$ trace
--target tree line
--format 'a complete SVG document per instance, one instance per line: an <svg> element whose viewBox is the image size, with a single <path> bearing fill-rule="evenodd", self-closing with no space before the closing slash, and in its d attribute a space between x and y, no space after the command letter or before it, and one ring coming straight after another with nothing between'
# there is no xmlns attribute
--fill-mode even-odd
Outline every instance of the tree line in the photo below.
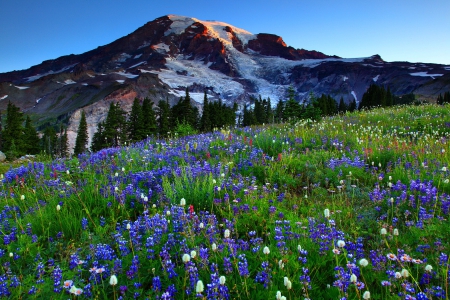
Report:
<svg viewBox="0 0 450 300"><path fill-rule="evenodd" d="M96 132L93 137L90 150L88 147L88 138L86 114L82 111L74 149L75 155L88 151L96 151L108 147L115 147L140 141L150 136L155 136L162 138L175 134L182 135L194 134L198 132L209 132L215 129L230 126L248 126L272 123L295 122L301 119L311 119L318 120L323 117L358 109L368 109L378 106L384 107L403 104L411 104L417 102L413 93L401 96L394 96L388 88L372 84L364 94L358 107L355 100L346 103L341 96L339 102L330 96L322 94L319 98L310 93L308 102L301 104L295 98L295 91L292 86L288 88L286 100L279 99L276 105L272 107L271 99L250 97L250 105L244 105L240 112L237 102L230 106L224 104L222 100L210 101L205 90L201 114L198 106L194 105L187 88L183 97L173 106L169 105L168 99L161 100L155 105L148 97L142 100L135 98L129 113L122 109L119 103L111 102L105 121L98 123ZM67 130L63 125L45 127L40 136L33 126L30 117L23 114L18 107L9 102L6 111L6 120L2 123L0 114L0 148L10 160L26 154L44 153L56 157L69 157ZM450 92L446 92L442 97L441 93L436 100L438 104L450 103Z"/></svg>
<svg viewBox="0 0 450 300"><path fill-rule="evenodd" d="M6 119L3 123L0 116L0 149L6 155L8 159L13 159L28 154L34 155L43 152L45 152L53 156L64 157L69 154L67 131L61 124L58 134L53 127L47 127L43 132L42 137L40 137L36 129L32 124L30 116L25 117L23 112L9 101L6 111Z"/></svg>

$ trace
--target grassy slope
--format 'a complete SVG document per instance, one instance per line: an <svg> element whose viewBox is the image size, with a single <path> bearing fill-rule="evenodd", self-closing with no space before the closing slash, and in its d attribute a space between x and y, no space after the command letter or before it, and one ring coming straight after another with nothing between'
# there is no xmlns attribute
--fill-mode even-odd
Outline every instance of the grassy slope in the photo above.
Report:
<svg viewBox="0 0 450 300"><path fill-rule="evenodd" d="M83 291L80 297L107 299L116 299L122 292L124 297L159 298L164 292L176 299L195 298L197 281L202 279L205 289L201 295L215 293L241 299L271 299L279 292L288 298L334 299L344 297L359 299L368 290L374 299L397 299L399 294L420 297L419 291L435 297L448 293L449 211L449 109L430 105L367 111L324 119L319 123L304 121L299 123L240 129L160 141L150 140L125 148L109 149L69 160L30 164L7 172L3 181L1 227L4 242L0 252L0 260L4 269L1 293L15 299L31 297L28 293L42 299L66 299L69 292L61 286L67 279ZM117 275L118 286L108 285L111 275ZM183 254L189 254L190 262L182 261ZM368 259L368 266L362 267L359 261ZM218 276L225 276L226 282L223 286ZM356 283L352 283L351 274L356 275Z"/></svg>

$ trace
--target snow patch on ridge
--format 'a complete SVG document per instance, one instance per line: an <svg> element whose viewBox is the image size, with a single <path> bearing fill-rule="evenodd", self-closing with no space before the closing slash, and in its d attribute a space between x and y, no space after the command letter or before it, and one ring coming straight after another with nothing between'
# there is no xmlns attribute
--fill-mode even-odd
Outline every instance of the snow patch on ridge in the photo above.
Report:
<svg viewBox="0 0 450 300"><path fill-rule="evenodd" d="M140 75L135 75L130 73L120 72L116 72L116 74L127 77L128 78L135 78L139 76Z"/></svg>
<svg viewBox="0 0 450 300"><path fill-rule="evenodd" d="M69 66L63 68L59 70L55 71L52 70L42 74L37 74L29 77L23 78L27 80L27 82L32 82L42 77L53 74L57 74L65 71L74 67L74 66L78 64L76 63Z"/></svg>
<svg viewBox="0 0 450 300"><path fill-rule="evenodd" d="M163 43L158 43L160 44L154 45L151 47L158 52L159 53L160 53L164 54L170 50L168 45Z"/></svg>
<svg viewBox="0 0 450 300"><path fill-rule="evenodd" d="M378 80L380 75L378 75L372 79L374 80L372 81L377 82L377 80Z"/></svg>
<svg viewBox="0 0 450 300"><path fill-rule="evenodd" d="M143 61L141 62L140 62L127 68L128 69L130 69L138 66L147 62Z"/></svg>
<svg viewBox="0 0 450 300"><path fill-rule="evenodd" d="M193 18L181 16L173 15L169 15L168 17L172 20L172 24L171 24L169 29L164 33L165 37L173 33L177 35L183 33L185 29L194 23L198 21L198 20Z"/></svg>
<svg viewBox="0 0 450 300"><path fill-rule="evenodd" d="M30 88L26 86L13 86L21 90L24 90Z"/></svg>
<svg viewBox="0 0 450 300"><path fill-rule="evenodd" d="M445 74L428 74L428 72L416 72L414 73L410 73L409 75L414 76L429 77L433 77L442 76Z"/></svg>
<svg viewBox="0 0 450 300"><path fill-rule="evenodd" d="M6 99L8 96L9 95L5 95L1 97L0 96L0 100Z"/></svg>
<svg viewBox="0 0 450 300"><path fill-rule="evenodd" d="M355 92L353 91L351 91L351 93L354 98L356 103L358 103L358 100Z"/></svg>

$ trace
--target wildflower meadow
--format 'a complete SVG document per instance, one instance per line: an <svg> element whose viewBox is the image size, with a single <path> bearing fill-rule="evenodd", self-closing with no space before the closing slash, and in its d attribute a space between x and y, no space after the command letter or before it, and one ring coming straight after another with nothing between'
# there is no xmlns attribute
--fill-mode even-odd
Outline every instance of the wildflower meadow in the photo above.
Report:
<svg viewBox="0 0 450 300"><path fill-rule="evenodd" d="M8 299L396 299L449 299L450 211L450 112L448 106L420 105L358 111L312 121L220 130L211 133L157 140L152 138L125 147L105 149L69 159L29 163L8 170L1 181L0 224L1 233L0 260L0 297Z"/></svg>

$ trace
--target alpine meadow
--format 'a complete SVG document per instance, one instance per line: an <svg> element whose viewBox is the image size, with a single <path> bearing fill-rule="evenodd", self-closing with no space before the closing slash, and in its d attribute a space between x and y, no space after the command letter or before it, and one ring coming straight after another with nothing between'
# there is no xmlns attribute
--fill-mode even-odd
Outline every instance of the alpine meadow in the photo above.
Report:
<svg viewBox="0 0 450 300"><path fill-rule="evenodd" d="M8 170L4 175L1 187L1 231L3 238L0 255L3 272L0 278L1 297L14 299L213 299L449 299L449 263L450 211L449 156L450 113L447 105L424 104L381 108L342 113L317 120L302 119L297 122L243 127L185 136L170 136L163 139L149 138L137 143L81 154L76 157L33 162Z"/></svg>

